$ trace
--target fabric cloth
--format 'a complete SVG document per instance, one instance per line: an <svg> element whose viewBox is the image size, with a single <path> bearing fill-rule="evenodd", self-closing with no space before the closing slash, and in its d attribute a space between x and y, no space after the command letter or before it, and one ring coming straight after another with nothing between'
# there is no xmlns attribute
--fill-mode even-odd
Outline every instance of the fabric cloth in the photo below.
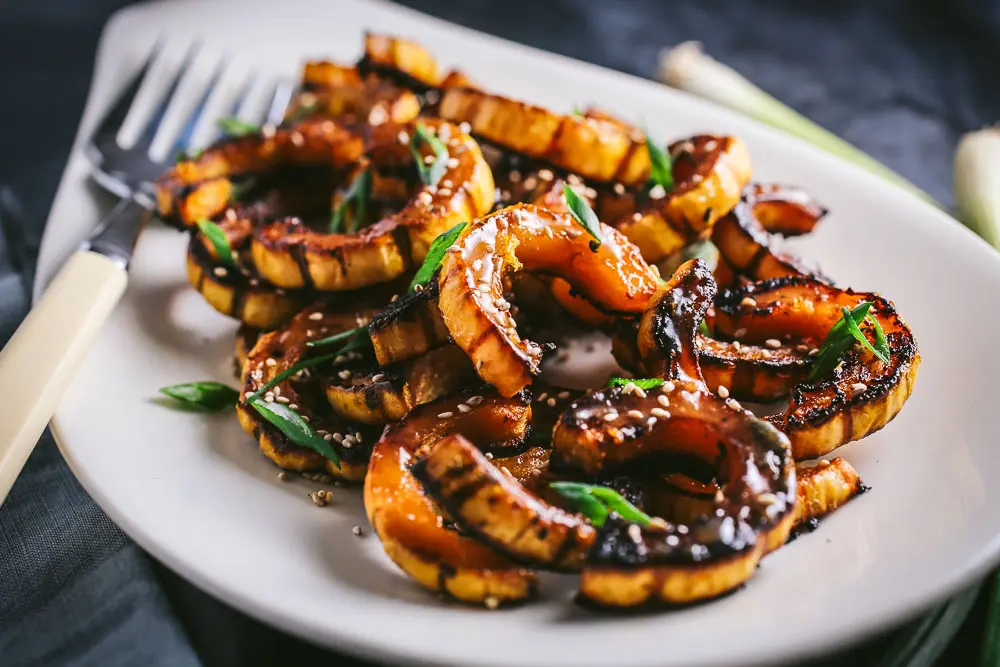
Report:
<svg viewBox="0 0 1000 667"><path fill-rule="evenodd" d="M702 40L708 53L730 65L790 105L887 163L941 202L950 203L950 156L959 135L1000 117L1000 94L991 85L1000 28L1000 5L986 0L846 0L831 4L785 1L706 3L695 0L402 0L402 4L476 29L641 76L652 76L660 47L688 39ZM87 497L63 462L49 434L45 434L0 512L0 667L77 667L298 665L313 661L362 667L364 663L327 652L266 627L216 601L148 558ZM126 0L33 0L29 3L0 3L0 76L8 103L0 108L0 128L4 128L0 183L12 185L27 213L8 189L0 191L0 341L5 341L25 313L41 231L85 98L99 32L107 17ZM972 664L981 614L968 622L939 665ZM865 664L884 651L883 642L875 642L822 664Z"/></svg>

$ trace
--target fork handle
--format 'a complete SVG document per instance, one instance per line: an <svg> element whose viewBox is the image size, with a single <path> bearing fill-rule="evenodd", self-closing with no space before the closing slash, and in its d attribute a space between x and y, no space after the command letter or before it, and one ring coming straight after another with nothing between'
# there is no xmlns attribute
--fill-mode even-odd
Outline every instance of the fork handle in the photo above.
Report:
<svg viewBox="0 0 1000 667"><path fill-rule="evenodd" d="M0 405L4 416L0 420L0 503L1 505L53 413L61 397L101 327L123 294L127 281L127 274L122 262L91 251L79 251L70 257L38 302L0 353Z"/></svg>

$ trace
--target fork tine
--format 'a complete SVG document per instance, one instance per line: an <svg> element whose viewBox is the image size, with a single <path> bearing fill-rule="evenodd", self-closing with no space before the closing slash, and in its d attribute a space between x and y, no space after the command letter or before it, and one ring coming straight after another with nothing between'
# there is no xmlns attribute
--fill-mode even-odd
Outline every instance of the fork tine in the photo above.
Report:
<svg viewBox="0 0 1000 667"><path fill-rule="evenodd" d="M295 87L287 81L280 80L274 84L270 98L270 102L265 119L265 123L273 125L280 124L289 105Z"/></svg>
<svg viewBox="0 0 1000 667"><path fill-rule="evenodd" d="M185 56L172 80L168 89L163 95L157 107L141 133L135 144L135 148L149 148L168 108L181 82L201 48L201 44L196 42L189 47Z"/></svg>
<svg viewBox="0 0 1000 667"><path fill-rule="evenodd" d="M157 40L140 70L127 85L119 95L114 104L105 114L98 124L93 134L94 143L103 143L109 140L114 141L152 64L163 50L165 42L161 35Z"/></svg>
<svg viewBox="0 0 1000 667"><path fill-rule="evenodd" d="M181 151L185 151L190 148L191 140L195 130L203 114L208 101L224 75L228 65L228 59L222 59L218 64L213 74L209 80L199 101L191 111L182 129L171 150L171 155L177 155Z"/></svg>

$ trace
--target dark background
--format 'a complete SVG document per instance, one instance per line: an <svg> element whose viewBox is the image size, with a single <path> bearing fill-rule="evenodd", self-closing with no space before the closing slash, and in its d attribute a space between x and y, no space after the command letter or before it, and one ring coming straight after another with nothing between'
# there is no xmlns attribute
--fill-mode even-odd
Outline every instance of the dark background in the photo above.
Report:
<svg viewBox="0 0 1000 667"><path fill-rule="evenodd" d="M1000 3L983 0L840 0L835 3L686 0L404 0L400 3L499 36L641 76L652 76L660 48L689 39L700 40L708 53L728 64L788 104L877 157L947 206L951 203L951 158L959 135L1000 119L1000 89L994 86L1000 53ZM129 3L119 0L0 0L0 129L0 198L21 210L30 224L22 241L30 251L38 239L84 105L99 33L110 13ZM171 598L207 665L296 664L311 658L329 661L329 657L236 615L161 569ZM979 626L974 617L943 664L971 664Z"/></svg>

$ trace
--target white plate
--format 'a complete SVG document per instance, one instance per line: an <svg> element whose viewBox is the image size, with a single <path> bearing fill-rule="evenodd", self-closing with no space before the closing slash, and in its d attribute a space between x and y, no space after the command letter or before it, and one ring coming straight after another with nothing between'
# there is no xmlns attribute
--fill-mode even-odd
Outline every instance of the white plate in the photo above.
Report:
<svg viewBox="0 0 1000 667"><path fill-rule="evenodd" d="M855 465L873 489L825 522L819 531L770 556L746 588L722 600L679 612L623 617L594 615L571 605L572 580L547 580L541 602L497 613L440 604L395 569L373 537L353 538L350 527L364 521L358 492L339 491L334 508L319 509L306 501L306 482L282 483L229 414L208 419L165 409L152 401L159 386L198 379L228 380L233 324L207 307L183 279L184 236L155 225L140 239L129 290L58 410L53 427L68 462L89 493L141 546L202 588L264 621L321 643L388 661L469 666L558 665L571 657L576 667L771 664L828 651L901 621L987 570L1000 548L1000 485L985 483L1000 478L1000 411L994 403L1000 356L991 353L1000 319L987 302L1000 291L1000 265L994 252L942 213L863 172L754 122L651 83L490 38L373 1L186 0L136 7L117 15L106 30L82 132L86 131L161 32L180 42L201 37L212 53L236 53L243 64L293 76L304 56L327 55L349 63L360 54L362 30L368 27L418 38L448 65L459 65L492 89L568 110L575 103L597 102L631 119L642 115L660 138L676 137L702 130L737 133L749 143L757 179L800 183L834 211L803 247L843 284L887 294L911 322L924 358L915 394L898 419L884 431L838 451ZM70 160L48 223L39 276L42 285L72 246L94 225L101 211L86 183L83 159L78 150Z"/></svg>

